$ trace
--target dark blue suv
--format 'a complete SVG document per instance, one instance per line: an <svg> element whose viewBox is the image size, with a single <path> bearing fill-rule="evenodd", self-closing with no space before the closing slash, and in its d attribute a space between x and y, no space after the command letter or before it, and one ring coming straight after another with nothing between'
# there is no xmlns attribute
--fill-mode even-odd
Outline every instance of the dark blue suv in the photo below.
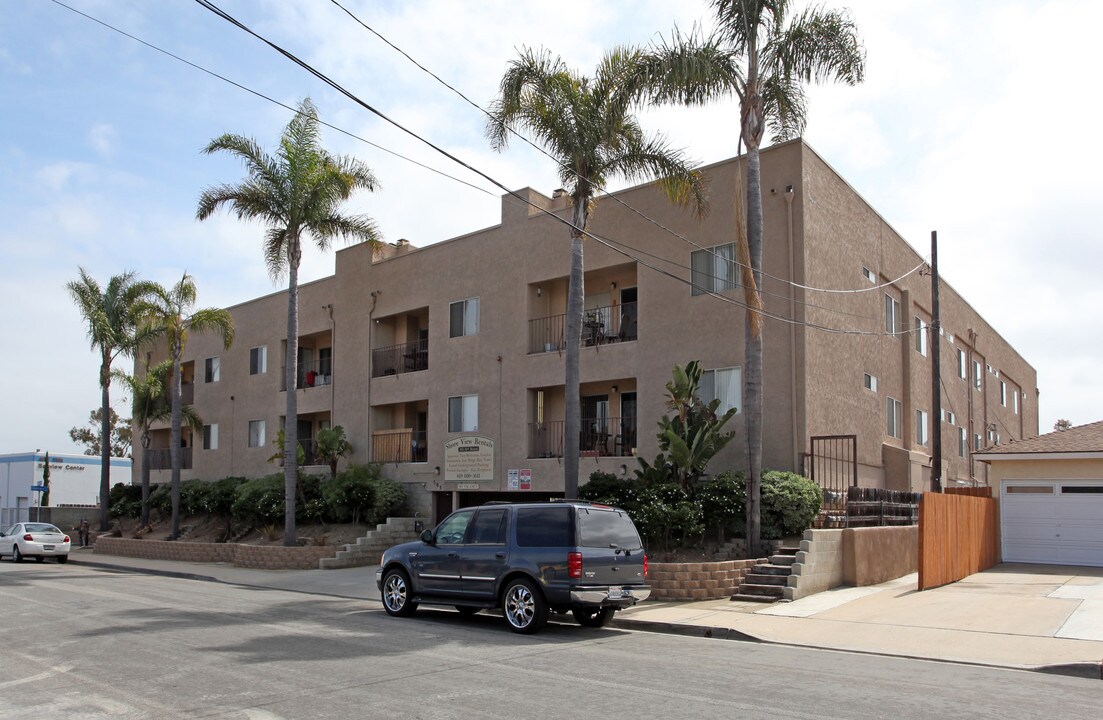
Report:
<svg viewBox="0 0 1103 720"><path fill-rule="evenodd" d="M650 587L646 584L647 560L636 526L622 509L579 501L556 501L545 503L490 503L453 512L433 530L426 530L419 541L397 545L384 552L376 578L386 613L395 616L410 616L420 604L450 605L466 615L485 609L501 609L511 630L521 633L534 633L546 623L550 611L571 612L581 625L592 627L604 626L616 610L634 605L650 596Z"/></svg>

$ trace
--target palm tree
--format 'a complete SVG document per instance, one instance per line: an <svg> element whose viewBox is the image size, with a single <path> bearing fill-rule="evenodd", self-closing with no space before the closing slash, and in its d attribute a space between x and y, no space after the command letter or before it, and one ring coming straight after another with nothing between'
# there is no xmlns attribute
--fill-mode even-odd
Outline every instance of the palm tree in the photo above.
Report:
<svg viewBox="0 0 1103 720"><path fill-rule="evenodd" d="M158 285L151 299L142 306L143 319L167 344L172 366L170 380L171 415L170 446L172 521L170 539L176 540L179 535L181 448L183 410L181 380L181 359L190 333L214 333L221 336L226 350L231 346L234 336L234 324L230 314L226 309L212 308L193 310L197 297L197 290L194 278L185 272L180 280L169 289Z"/></svg>
<svg viewBox="0 0 1103 720"><path fill-rule="evenodd" d="M110 418L111 414L110 401L111 367L114 360L120 356L131 356L137 347L147 336L148 331L139 327L138 309L141 302L153 290L153 284L140 281L132 270L112 277L104 288L83 268L79 268L79 278L66 284L67 289L87 324L91 349L99 351L101 362L99 376L101 391L101 437L100 448L101 464L100 487L100 532L108 531L108 520L110 477Z"/></svg>
<svg viewBox="0 0 1103 720"><path fill-rule="evenodd" d="M762 365L763 339L760 316L761 300L763 224L759 150L767 126L778 141L801 135L806 121L805 82L833 80L853 85L863 80L865 57L857 29L848 12L812 7L790 18L791 0L711 0L717 26L711 35L673 33L671 40L652 48L643 64L642 86L653 101L701 104L734 93L740 102L739 142L747 148L746 223L746 246L740 248L740 257L749 259L750 272L742 272L748 309L745 326L744 405L748 453L747 494L748 539L753 551L760 545L760 503L762 439Z"/></svg>
<svg viewBox="0 0 1103 720"><path fill-rule="evenodd" d="M203 152L226 151L242 159L248 177L238 185L225 184L209 188L201 194L197 214L199 220L205 219L225 205L241 219L260 220L268 226L263 247L266 263L273 280L288 274L288 307L285 376L286 397L284 463L285 485L285 546L295 546L295 505L298 470L296 453L297 437L298 275L304 237L311 237L320 250L327 251L334 237L368 242L374 250L382 247L381 237L373 220L364 215L345 215L338 210L356 189L376 190L378 182L365 164L350 157L330 155L320 144L317 110L309 99L305 99L284 131L275 158L265 153L253 139L227 133L213 140Z"/></svg>
<svg viewBox="0 0 1103 720"><path fill-rule="evenodd" d="M146 366L142 375L132 375L119 371L113 371L113 377L124 383L130 391L132 402L132 421L140 430L140 444L143 451L141 484L142 490L141 525L146 527L150 523L149 510L150 472L148 452L150 441L149 431L153 423L171 421L172 407L168 383L173 366L173 360L167 359L152 367ZM182 422L195 432L201 431L203 426L202 420L191 405L183 405L181 409Z"/></svg>
<svg viewBox="0 0 1103 720"><path fill-rule="evenodd" d="M579 353L584 303L583 238L598 196L611 178L619 176L634 181L657 178L666 194L676 203L692 206L699 216L707 212L702 175L691 168L681 151L671 149L662 138L647 138L631 111L638 89L633 83L640 52L616 48L605 55L592 78L579 75L547 51L524 48L505 71L486 131L495 150L506 148L513 127L525 132L541 143L558 162L560 179L573 207L569 232L571 248L566 326L564 464L566 497L577 496L580 430Z"/></svg>

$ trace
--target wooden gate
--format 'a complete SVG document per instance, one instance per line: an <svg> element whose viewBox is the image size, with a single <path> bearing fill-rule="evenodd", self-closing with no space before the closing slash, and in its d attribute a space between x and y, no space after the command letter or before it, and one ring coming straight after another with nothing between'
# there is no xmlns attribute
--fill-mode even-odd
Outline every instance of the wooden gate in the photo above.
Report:
<svg viewBox="0 0 1103 720"><path fill-rule="evenodd" d="M857 469L857 435L852 435L811 436L811 451L805 460L808 476L822 488L824 501L816 521L816 527L845 527L847 523L846 501L848 488L858 484Z"/></svg>

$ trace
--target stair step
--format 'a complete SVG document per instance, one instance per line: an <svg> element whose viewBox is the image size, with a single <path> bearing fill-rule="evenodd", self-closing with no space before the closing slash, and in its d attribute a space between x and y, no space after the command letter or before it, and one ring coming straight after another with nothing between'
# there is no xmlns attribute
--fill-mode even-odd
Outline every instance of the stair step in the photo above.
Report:
<svg viewBox="0 0 1103 720"><path fill-rule="evenodd" d="M794 564L796 559L795 555L782 555L776 554L769 557L770 564L777 565L790 565Z"/></svg>
<svg viewBox="0 0 1103 720"><path fill-rule="evenodd" d="M786 565L766 564L757 564L749 572L764 575L772 575L787 576L791 574L792 570L792 566L787 564Z"/></svg>
<svg viewBox="0 0 1103 720"><path fill-rule="evenodd" d="M800 551L800 547L780 547L775 551L774 555L789 555L794 556Z"/></svg>
<svg viewBox="0 0 1103 720"><path fill-rule="evenodd" d="M761 603L771 603L776 602L780 599L772 596L758 595L753 595L738 593L731 596L730 600L733 601L752 602Z"/></svg>
<svg viewBox="0 0 1103 720"><path fill-rule="evenodd" d="M743 582L739 588L739 593L745 595L768 596L780 599L784 594L784 586L778 585L766 585Z"/></svg>
<svg viewBox="0 0 1103 720"><path fill-rule="evenodd" d="M752 571L746 575L743 581L744 584L763 585L769 585L786 586L788 581L788 574L784 575L774 574L759 574Z"/></svg>

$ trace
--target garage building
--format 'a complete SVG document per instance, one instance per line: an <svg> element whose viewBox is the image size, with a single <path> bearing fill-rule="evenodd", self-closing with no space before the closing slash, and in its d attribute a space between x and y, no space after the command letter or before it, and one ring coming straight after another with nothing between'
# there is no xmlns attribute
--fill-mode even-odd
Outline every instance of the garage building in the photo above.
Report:
<svg viewBox="0 0 1103 720"><path fill-rule="evenodd" d="M1001 549L1003 562L1016 562L1095 566L1103 566L1103 422L1096 422L985 450L973 457L990 465L989 478L1001 501Z"/></svg>

